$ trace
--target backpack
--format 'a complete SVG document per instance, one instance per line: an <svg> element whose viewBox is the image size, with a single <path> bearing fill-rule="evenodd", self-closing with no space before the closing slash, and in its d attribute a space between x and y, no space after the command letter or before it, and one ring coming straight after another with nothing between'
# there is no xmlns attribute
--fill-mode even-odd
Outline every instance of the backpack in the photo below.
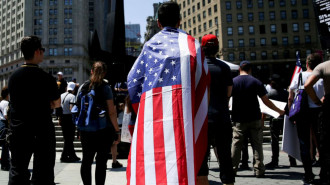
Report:
<svg viewBox="0 0 330 185"><path fill-rule="evenodd" d="M109 124L107 113L107 108L106 103L103 97L103 93L102 91L105 85L104 83L96 89L93 87L89 89L90 81L86 81L79 89L76 99L76 103L72 109L71 112L73 116L73 122L77 125L79 130L84 131L96 131L104 128L108 126Z"/></svg>

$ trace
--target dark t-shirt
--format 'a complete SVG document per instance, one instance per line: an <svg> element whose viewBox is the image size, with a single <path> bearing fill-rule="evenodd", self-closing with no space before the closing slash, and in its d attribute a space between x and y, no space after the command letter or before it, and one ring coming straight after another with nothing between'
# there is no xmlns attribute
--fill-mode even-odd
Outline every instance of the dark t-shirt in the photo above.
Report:
<svg viewBox="0 0 330 185"><path fill-rule="evenodd" d="M27 64L28 65L23 65L12 74L9 80L8 85L10 95L11 109L11 119L19 121L33 121L49 119L51 115L51 111L50 102L61 97L58 91L56 80L50 75L38 67L37 65Z"/></svg>
<svg viewBox="0 0 330 185"><path fill-rule="evenodd" d="M65 92L66 92L67 84L67 82L63 77L60 81L59 79L57 83L59 84L58 89L59 87L59 93L61 94Z"/></svg>
<svg viewBox="0 0 330 185"><path fill-rule="evenodd" d="M208 111L208 117L210 121L215 121L219 119L223 121L230 121L228 103L227 91L227 87L233 85L233 81L231 75L230 67L222 61L215 58L206 58L206 59L211 77L210 86L210 99Z"/></svg>
<svg viewBox="0 0 330 185"><path fill-rule="evenodd" d="M261 97L265 95L266 95L267 92L265 88L262 83L262 82L250 75L242 75L235 77L233 80L233 88L232 95L233 99L232 106L232 121L237 122L248 122L257 120L261 119L261 114L259 106L259 104L257 96Z"/></svg>

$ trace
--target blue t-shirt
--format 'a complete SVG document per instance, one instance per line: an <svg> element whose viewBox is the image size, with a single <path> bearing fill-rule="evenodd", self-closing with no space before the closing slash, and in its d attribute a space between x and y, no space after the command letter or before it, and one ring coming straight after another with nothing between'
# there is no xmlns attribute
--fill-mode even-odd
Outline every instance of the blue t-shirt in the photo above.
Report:
<svg viewBox="0 0 330 185"><path fill-rule="evenodd" d="M257 79L250 75L241 75L233 78L233 86L232 95L233 99L232 106L232 121L237 122L248 122L257 120L261 119L261 114L258 100L257 96L262 97L267 94L267 92L261 81Z"/></svg>

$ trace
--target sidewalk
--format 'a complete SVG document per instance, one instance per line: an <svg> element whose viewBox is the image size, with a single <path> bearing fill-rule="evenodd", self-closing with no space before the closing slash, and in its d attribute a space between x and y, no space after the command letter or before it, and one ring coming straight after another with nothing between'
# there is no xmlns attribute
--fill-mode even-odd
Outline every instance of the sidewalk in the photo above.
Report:
<svg viewBox="0 0 330 185"><path fill-rule="evenodd" d="M289 168L289 159L285 153L281 152L280 155L280 168L273 170L266 170L266 177L257 179L258 178L253 177L253 170L238 171L236 179L236 185L243 185L250 184L255 185L259 184L266 185L273 185L277 184L290 185L295 185L302 184L301 180L303 173L303 168L301 163L297 161L298 167ZM61 154L62 153L57 153L55 168L55 180L56 184L63 185L83 185L80 175L80 167L81 163L61 163L59 159ZM119 160L123 165L125 167L118 169L111 169L112 160L109 160L106 181L105 185L126 185L126 172L127 160ZM210 163L209 162L210 170L209 179L210 185L221 185L219 175L219 169L217 165L216 159L212 151ZM264 144L264 164L270 162L271 158L271 151L270 144L266 143L268 144ZM0 171L0 184L4 185L8 183L8 172L4 171ZM314 174L319 175L319 168L313 168ZM252 161L252 154L251 147L249 147L249 153L251 162ZM93 179L94 177L95 165L93 165ZM77 156L81 157L82 153L77 152ZM32 170L32 160L29 167ZM248 166L253 167L250 162ZM315 177L319 178L318 176Z"/></svg>

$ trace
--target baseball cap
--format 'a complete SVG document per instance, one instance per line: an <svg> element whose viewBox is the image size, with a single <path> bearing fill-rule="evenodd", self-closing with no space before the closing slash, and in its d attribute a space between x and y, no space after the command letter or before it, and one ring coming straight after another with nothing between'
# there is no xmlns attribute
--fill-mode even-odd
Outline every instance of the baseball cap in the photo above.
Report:
<svg viewBox="0 0 330 185"><path fill-rule="evenodd" d="M209 46L218 46L219 44L218 40L216 36L212 34L208 34L204 36L203 35L202 42L202 47Z"/></svg>
<svg viewBox="0 0 330 185"><path fill-rule="evenodd" d="M249 61L245 60L246 61L242 61L240 64L240 68L241 67L246 64L251 64Z"/></svg>
<svg viewBox="0 0 330 185"><path fill-rule="evenodd" d="M57 75L63 75L63 73L62 72L58 72Z"/></svg>
<svg viewBox="0 0 330 185"><path fill-rule="evenodd" d="M71 90L72 92L75 88L75 83L73 82L69 82L67 87L67 91Z"/></svg>

